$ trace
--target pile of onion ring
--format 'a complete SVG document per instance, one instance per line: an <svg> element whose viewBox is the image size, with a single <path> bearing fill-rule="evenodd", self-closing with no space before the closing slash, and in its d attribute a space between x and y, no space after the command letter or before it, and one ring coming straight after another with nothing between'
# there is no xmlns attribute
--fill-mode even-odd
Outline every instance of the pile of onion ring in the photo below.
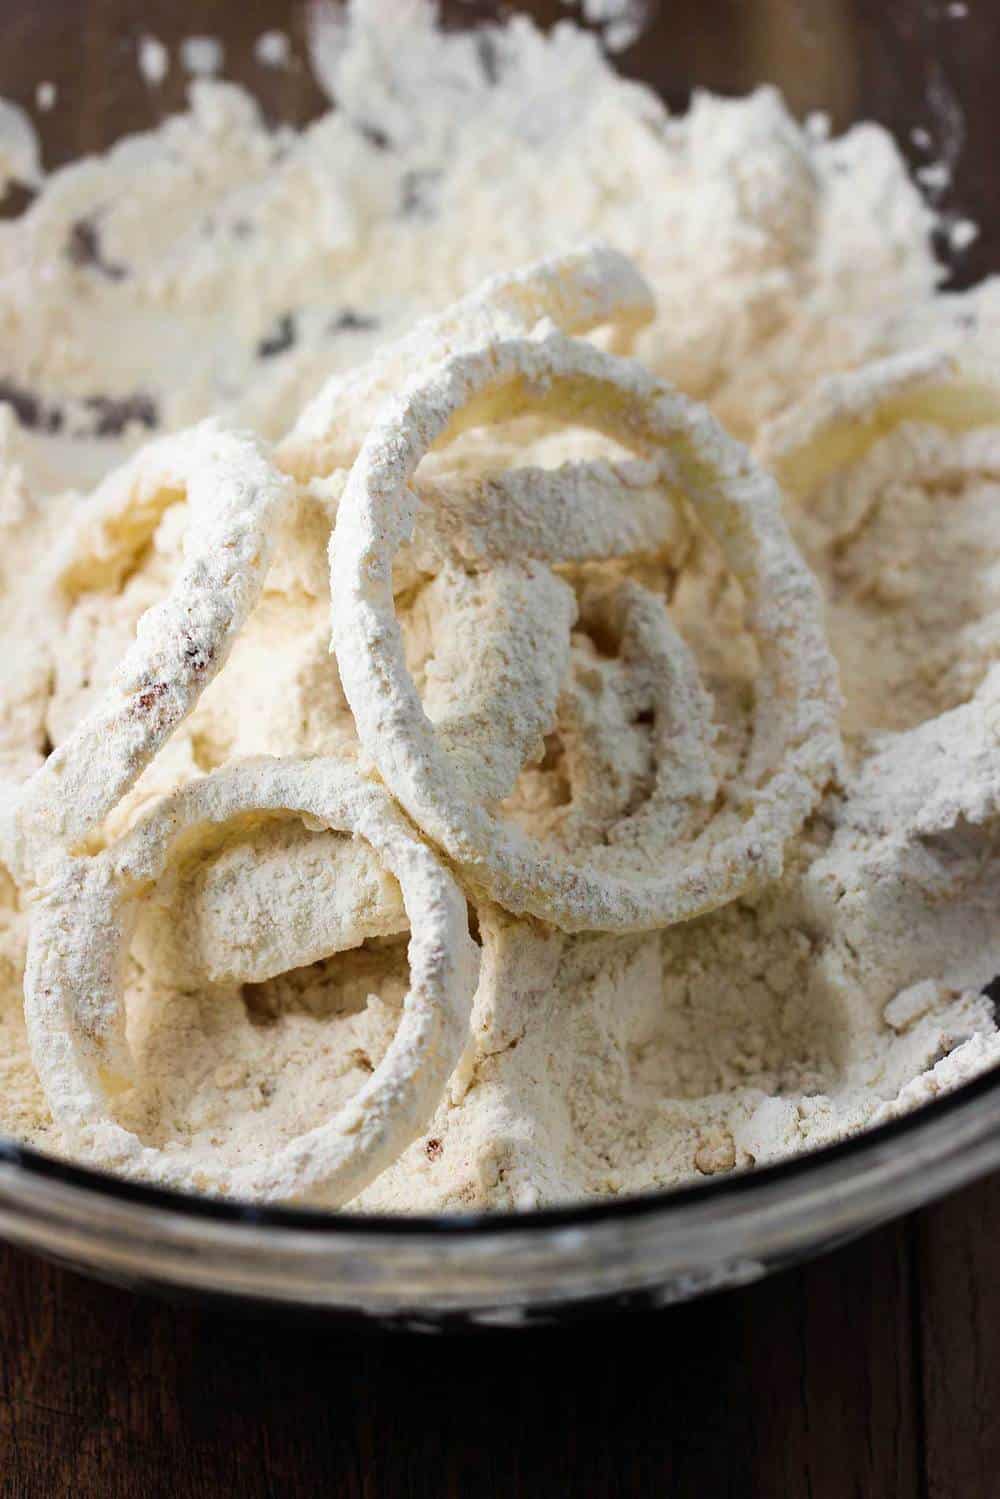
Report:
<svg viewBox="0 0 1000 1499"><path fill-rule="evenodd" d="M839 770L839 695L817 587L786 530L777 483L707 412L618 352L653 311L650 293L633 267L615 251L592 247L493 280L356 371L330 380L275 450L211 423L150 443L89 499L77 534L113 551L116 535L149 536L169 504L188 501L184 561L164 599L148 611L106 692L36 771L0 803L0 851L32 909L24 1004L32 1055L54 1117L81 1159L182 1188L251 1198L350 1201L424 1129L467 1045L478 963L465 901L486 899L567 931L629 932L665 927L733 901L780 875L785 851ZM298 860L296 933L265 932L256 950L217 954L211 932L267 926L264 898L247 913L226 909L223 883L206 878L182 945L194 969L254 979L323 958L372 936L409 930L410 985L395 1038L365 1086L331 1118L266 1157L216 1163L179 1142L153 1147L115 1118L115 1098L134 1078L120 974L138 908L177 857L234 819L280 811L351 836L338 849L334 883L310 877L306 836L261 850L260 869ZM112 840L100 830L216 675L260 594L284 511L297 490L320 500L330 517L332 647L357 732L356 753L237 761L174 790ZM721 771L712 693L656 579L672 575L703 537L736 587L757 663L745 753L735 775ZM556 739L568 770L569 796L558 817L531 829L517 790ZM432 661L410 662L397 608L405 594L443 621L443 641ZM549 467L517 459L527 443L531 459L571 429L579 455ZM640 733L643 763L627 765ZM601 346L583 336L604 327Z"/></svg>

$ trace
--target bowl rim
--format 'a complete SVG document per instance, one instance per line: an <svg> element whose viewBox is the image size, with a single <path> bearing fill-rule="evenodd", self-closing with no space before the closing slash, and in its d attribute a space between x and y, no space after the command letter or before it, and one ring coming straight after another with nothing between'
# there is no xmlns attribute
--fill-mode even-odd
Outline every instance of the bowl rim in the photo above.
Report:
<svg viewBox="0 0 1000 1499"><path fill-rule="evenodd" d="M366 1236L387 1242L437 1235L454 1240L478 1241L509 1234L539 1234L646 1218L677 1221L687 1209L738 1201L771 1188L808 1181L853 1159L860 1159L898 1141L925 1136L949 1119L987 1101L996 1107L982 1110L982 1134L1000 1120L1000 1063L996 1063L973 1078L895 1118L863 1128L847 1137L768 1164L655 1190L539 1208L442 1213L355 1213L342 1209L283 1205L205 1196L120 1177L108 1171L69 1161L0 1134L0 1163L41 1182L48 1182L82 1195L95 1194L116 1203L218 1224L331 1238ZM927 1170L927 1159L914 1156L914 1169Z"/></svg>

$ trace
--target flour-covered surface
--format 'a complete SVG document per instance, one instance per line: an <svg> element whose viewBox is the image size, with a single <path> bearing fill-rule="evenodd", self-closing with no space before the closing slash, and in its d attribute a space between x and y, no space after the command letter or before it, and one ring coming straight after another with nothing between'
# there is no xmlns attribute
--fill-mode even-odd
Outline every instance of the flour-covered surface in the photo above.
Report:
<svg viewBox="0 0 1000 1499"><path fill-rule="evenodd" d="M222 430L249 429L299 480L273 525L274 561L222 668L81 853L94 859L175 789L246 756L326 755L368 771L330 647L327 545L356 446L303 466L300 421L323 395L367 388L344 375L490 278L598 240L629 257L652 291L656 310L593 335L709 407L784 483L787 526L824 593L826 631L841 674L846 759L766 888L694 920L634 936L562 932L478 898L469 920L483 951L469 1042L429 1123L350 1205L395 1211L525 1206L643 1190L770 1161L888 1119L1000 1060L989 982L999 973L997 819L1000 790L1000 406L989 399L1000 332L997 285L944 296L929 240L935 221L886 133L866 124L830 140L796 125L773 90L731 101L700 94L682 118L615 73L593 39L564 22L547 37L518 17L498 30L441 36L428 8L367 2L317 28L317 68L337 107L301 134L266 126L251 97L194 67L189 113L50 177L23 217L0 224L0 307L5 331L0 413L0 854L17 866L11 796L102 702L147 610L162 603L190 561L193 495L179 482L121 524L96 525L98 485L146 441L212 418ZM690 509L660 504L659 477L610 441L527 414L430 453L413 480L417 522L393 572L394 603L409 671L463 790L503 805L517 824L570 846L642 817L664 749L661 661L675 660L686 707L674 733L676 782L687 776L694 835L748 761L759 660L740 588ZM122 985L131 1076L101 1094L147 1162L203 1159L208 1190L234 1179L348 1108L390 1053L410 980L400 890L368 844L283 810L184 849L140 900ZM60 1154L88 1154L54 1119L27 1042L22 990L31 888L0 867L0 1130ZM0 170L30 183L39 168L25 118L0 119ZM933 399L909 405L898 396L930 370ZM416 371L389 358L390 388ZM604 32L633 15L617 6Z"/></svg>

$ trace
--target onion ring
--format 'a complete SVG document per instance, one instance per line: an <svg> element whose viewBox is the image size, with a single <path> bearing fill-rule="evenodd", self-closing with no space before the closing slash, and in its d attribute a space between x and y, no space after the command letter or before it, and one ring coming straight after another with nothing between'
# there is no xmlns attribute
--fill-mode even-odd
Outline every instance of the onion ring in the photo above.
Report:
<svg viewBox="0 0 1000 1499"><path fill-rule="evenodd" d="M999 641L996 570L989 541L1000 473L1000 384L995 373L934 350L885 359L820 383L807 398L763 431L757 445L762 459L782 481L791 501L789 520L826 593L829 636L840 661L846 700L843 729L854 757L873 751L872 736L909 731L968 700L995 664Z"/></svg>
<svg viewBox="0 0 1000 1499"><path fill-rule="evenodd" d="M405 572L397 572L397 588L415 573L433 573L444 559L465 567L534 560L555 565L674 554L685 541L683 519L666 498L657 464L647 460L614 461L600 459L565 463L554 469L527 466L472 476L447 472L414 485L421 504L419 531L406 551Z"/></svg>
<svg viewBox="0 0 1000 1499"><path fill-rule="evenodd" d="M180 912L174 909L173 944L179 962L214 984L261 984L294 968L303 967L359 945L369 938L395 936L408 930L405 912L396 883L386 874L369 844L359 841L346 842L341 834L307 829L301 822L254 829L253 839L227 847L200 868Z"/></svg>
<svg viewBox="0 0 1000 1499"><path fill-rule="evenodd" d="M607 323L626 333L649 322L655 312L652 292L632 263L621 253L602 246L589 246L538 262L516 272L496 275L440 314L421 321L405 337L377 353L365 366L332 376L303 411L292 431L278 447L278 464L302 482L351 465L383 401L418 375L430 364L491 339L526 334L545 320L567 333L583 334Z"/></svg>
<svg viewBox="0 0 1000 1499"><path fill-rule="evenodd" d="M639 930L668 925L712 909L781 872L784 847L810 813L840 762L836 671L824 638L819 591L786 531L776 485L708 414L641 367L556 333L541 338L504 340L448 360L386 410L372 428L348 480L331 544L332 641L361 743L403 808L459 868L469 885L517 913L527 912L568 930ZM412 527L417 506L409 484L428 449L470 428L530 410L596 429L642 455L669 465L671 481L707 525L746 596L748 621L760 653L754 730L741 793L743 824L711 847L702 846L705 833L661 873L626 878L551 852L457 786L405 665L392 592L392 558Z"/></svg>
<svg viewBox="0 0 1000 1499"><path fill-rule="evenodd" d="M839 471L857 462L883 437L904 422L925 423L956 433L1000 423L1000 383L988 372L965 367L954 355L927 350L894 356L824 380L805 399L764 428L757 442L757 456L775 475L789 499L799 500Z"/></svg>
<svg viewBox="0 0 1000 1499"><path fill-rule="evenodd" d="M165 507L186 493L195 520L185 535L186 560L168 595L140 619L136 638L99 703L19 790L12 819L10 856L20 876L49 854L78 847L121 799L223 666L235 637L260 594L274 544L275 521L289 493L289 482L270 465L254 437L225 431L211 422L148 445L98 489L87 522L110 534L123 523L151 534Z"/></svg>
<svg viewBox="0 0 1000 1499"><path fill-rule="evenodd" d="M25 1013L32 1056L53 1113L85 1159L128 1176L150 1176L170 1186L269 1200L285 1199L322 1188L326 1201L346 1202L386 1167L425 1126L465 1045L479 955L469 935L466 902L452 879L381 790L342 763L319 758L248 761L191 783L164 801L122 839L94 857L66 857L33 904L25 985ZM409 948L411 979L399 1027L386 1055L359 1093L330 1119L282 1148L272 1159L213 1169L187 1152L148 1146L114 1119L108 1092L116 1070L127 1075L129 1067L119 970L137 899L163 874L171 854L192 837L193 827L222 823L242 813L289 810L364 839L399 882L412 930Z"/></svg>

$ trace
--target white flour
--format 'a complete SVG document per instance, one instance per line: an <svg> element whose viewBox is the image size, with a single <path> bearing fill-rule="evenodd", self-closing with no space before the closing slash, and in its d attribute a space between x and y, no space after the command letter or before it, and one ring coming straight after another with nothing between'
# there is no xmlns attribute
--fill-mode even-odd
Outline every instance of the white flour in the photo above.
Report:
<svg viewBox="0 0 1000 1499"><path fill-rule="evenodd" d="M62 581L59 612L34 575L81 494L151 434L215 414L277 439L324 380L493 274L597 237L633 256L655 290L658 316L637 337L636 353L749 441L823 376L908 347L1000 349L1000 295L994 282L963 297L938 295L930 213L888 135L869 124L832 139L797 126L771 89L737 101L699 95L683 118L614 73L594 41L565 20L547 38L518 17L499 30L441 37L421 0L393 1L391 28L377 3L317 15L318 72L339 107L302 133L267 129L249 96L222 81L195 80L188 114L51 176L22 220L0 223L0 314L5 334L0 416L0 637L24 658L0 689L0 776L20 780L79 721L177 569L187 506L173 504L143 543L87 549ZM824 589L831 642L842 671L850 780L814 814L775 887L689 924L641 937L565 936L483 905L476 914L485 957L470 1050L430 1128L354 1202L395 1211L532 1205L659 1186L777 1158L888 1118L1000 1059L992 1008L981 992L1000 970L1000 864L994 856L1000 609L1000 426L954 435L928 424L891 431L861 461L787 507L793 533ZM149 901L128 958L128 1028L139 1071L120 1118L152 1144L267 1152L330 1115L377 1067L394 1034L407 972L394 886L373 866L386 917L361 946L288 974L269 917L317 910L317 897L291 885L281 851L295 845L313 872L337 863L340 841L291 818L237 832L223 851ZM264 594L219 678L107 825L108 837L175 785L247 753L354 752L353 726L328 649L327 533L335 488L317 484L291 507ZM716 701L715 768L737 767L745 748L754 653L712 549L677 534L659 557L569 568L549 597L583 603L573 654L618 669L592 598L611 581L638 580L667 601ZM417 685L442 711L462 698L477 618L474 579L418 574L398 604ZM0 1130L65 1153L28 1057L20 1002L26 919L0 867ZM564 748L553 742L517 785L517 814L558 821L567 780ZM527 423L491 438L498 462L551 464L592 448ZM0 168L30 181L36 162L19 118L0 115ZM620 739L631 796L649 782L642 722ZM636 6L584 6L621 45ZM145 38L142 69L155 84L169 60ZM242 925L226 921L221 892L243 889ZM274 42L258 55L277 67L285 50Z"/></svg>

